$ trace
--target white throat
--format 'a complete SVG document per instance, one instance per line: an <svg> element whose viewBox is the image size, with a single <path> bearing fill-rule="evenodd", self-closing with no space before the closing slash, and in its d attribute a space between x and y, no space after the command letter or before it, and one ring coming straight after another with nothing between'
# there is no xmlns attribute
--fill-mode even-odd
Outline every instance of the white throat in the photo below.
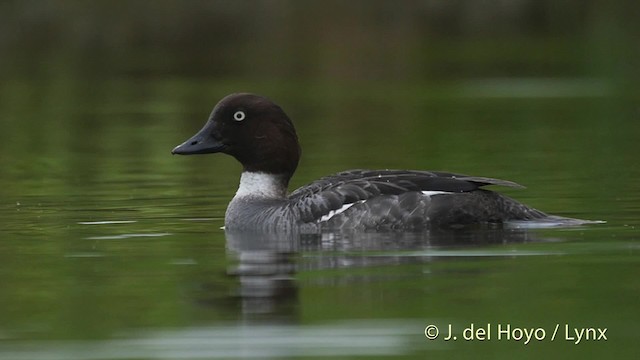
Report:
<svg viewBox="0 0 640 360"><path fill-rule="evenodd" d="M287 191L286 180L283 175L277 175L259 172L250 172L246 171L241 174L239 187L234 198L251 197L266 199L282 199L286 197Z"/></svg>

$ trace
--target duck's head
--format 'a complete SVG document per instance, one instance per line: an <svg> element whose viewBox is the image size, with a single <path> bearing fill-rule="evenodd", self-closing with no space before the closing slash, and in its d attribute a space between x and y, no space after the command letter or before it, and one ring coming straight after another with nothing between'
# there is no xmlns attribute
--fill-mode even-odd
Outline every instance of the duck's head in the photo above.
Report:
<svg viewBox="0 0 640 360"><path fill-rule="evenodd" d="M301 152L296 133L291 121L280 107L265 97L246 93L238 93L226 96L214 108L208 120L202 129L189 139L172 150L172 154L188 155L192 154L223 153L233 156L243 165L244 171L266 173L291 176L294 172L297 166Z"/></svg>

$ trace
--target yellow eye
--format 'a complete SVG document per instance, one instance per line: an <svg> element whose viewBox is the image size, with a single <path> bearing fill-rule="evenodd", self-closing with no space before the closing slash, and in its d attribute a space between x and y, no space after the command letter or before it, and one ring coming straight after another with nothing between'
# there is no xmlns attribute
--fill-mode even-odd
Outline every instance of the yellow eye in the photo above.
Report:
<svg viewBox="0 0 640 360"><path fill-rule="evenodd" d="M244 112L242 111L236 111L233 115L234 120L237 121L242 121L244 120L246 116Z"/></svg>

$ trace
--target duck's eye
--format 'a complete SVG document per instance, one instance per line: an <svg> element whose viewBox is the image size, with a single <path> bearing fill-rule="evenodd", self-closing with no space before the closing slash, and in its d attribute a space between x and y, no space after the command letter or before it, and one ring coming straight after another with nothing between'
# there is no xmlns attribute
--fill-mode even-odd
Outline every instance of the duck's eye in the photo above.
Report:
<svg viewBox="0 0 640 360"><path fill-rule="evenodd" d="M237 121L242 121L244 120L246 116L245 112L241 111L236 111L233 115L234 120Z"/></svg>

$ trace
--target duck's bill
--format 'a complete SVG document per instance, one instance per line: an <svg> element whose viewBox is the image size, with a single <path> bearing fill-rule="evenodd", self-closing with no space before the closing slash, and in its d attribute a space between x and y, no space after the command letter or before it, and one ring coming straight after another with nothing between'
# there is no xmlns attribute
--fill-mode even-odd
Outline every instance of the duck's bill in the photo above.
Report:
<svg viewBox="0 0 640 360"><path fill-rule="evenodd" d="M201 131L173 149L172 154L186 155L197 154L217 153L223 151L225 147L225 145L211 136L210 133Z"/></svg>

